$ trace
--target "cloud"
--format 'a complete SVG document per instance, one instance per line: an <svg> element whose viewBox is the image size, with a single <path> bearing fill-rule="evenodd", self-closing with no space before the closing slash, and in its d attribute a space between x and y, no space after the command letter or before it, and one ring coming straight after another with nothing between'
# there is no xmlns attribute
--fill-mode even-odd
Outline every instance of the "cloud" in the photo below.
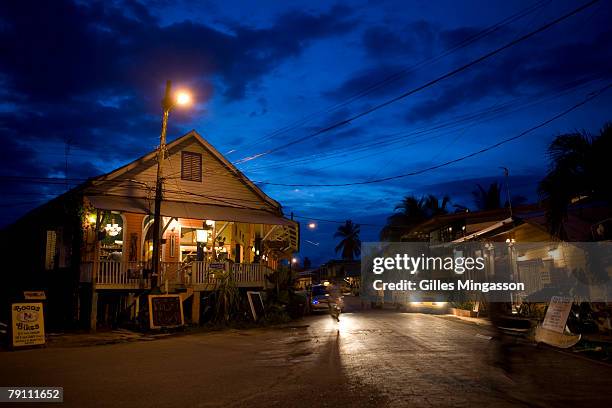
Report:
<svg viewBox="0 0 612 408"><path fill-rule="evenodd" d="M264 115L268 112L268 103L267 99L263 97L259 97L256 101L259 107L259 109L257 110L253 110L249 115L249 117L263 116Z"/></svg>
<svg viewBox="0 0 612 408"><path fill-rule="evenodd" d="M120 5L96 3L91 5L75 4L65 0L61 2L42 2L33 13L30 7L22 2L9 2L5 16L9 27L1 32L0 42L5 53L1 67L8 76L14 91L33 100L58 100L102 89L122 93L137 83L142 91L157 92L157 86L170 77L190 78L195 81L205 80L212 75L220 75L226 88L226 97L241 99L247 86L272 70L283 60L300 54L303 49L314 40L350 31L356 24L350 17L350 10L340 6L332 7L329 11L316 14L295 11L278 16L269 28L255 28L244 25L229 26L232 35L193 21L185 21L163 26L139 3L128 2Z"/></svg>
<svg viewBox="0 0 612 408"><path fill-rule="evenodd" d="M354 97L366 92L369 98L385 96L397 92L398 87L405 86L408 82L407 77L399 75L407 68L403 66L390 64L386 65L379 65L360 70L353 74L336 88L323 93L324 96L335 100L343 100ZM378 86L378 83L385 80L389 80L396 77L397 80L390 81L385 85Z"/></svg>
<svg viewBox="0 0 612 408"><path fill-rule="evenodd" d="M431 48L436 38L437 30L433 24L424 20L420 20L410 23L398 29L387 26L373 26L366 29L363 34L362 39L363 48L369 56L378 58L385 57L392 57L396 59L400 59L409 56L417 56L421 55Z"/></svg>
<svg viewBox="0 0 612 408"><path fill-rule="evenodd" d="M405 117L410 122L431 120L468 104L475 104L485 98L500 95L512 95L549 90L593 72L612 72L612 50L609 46L612 33L606 26L609 14L607 9L600 11L595 19L590 19L591 31L578 36L574 30L584 28L565 23L546 33L538 35L519 45L504 51L494 58L478 64L464 72L433 87L425 93L426 97L416 96L410 98L414 102ZM486 32L486 27L470 25L446 28L438 22L420 20L399 26L387 25L375 25L363 30L362 46L368 58L369 66L353 72L334 89L323 94L334 100L345 100L365 90L371 90L378 82L389 79L387 83L368 95L369 99L394 96L450 70L527 32L511 26L502 25ZM436 61L417 71L409 70L416 64L458 46L462 47L455 54ZM559 38L563 38L565 42L560 44Z"/></svg>
<svg viewBox="0 0 612 408"><path fill-rule="evenodd" d="M573 42L549 47L545 49L533 45L509 51L497 58L478 65L444 83L437 91L435 96L422 99L412 105L406 117L409 122L427 121L448 113L468 104L475 104L488 97L537 94L553 92L568 84L585 82L594 75L600 75L605 78L612 78L612 52L606 39L612 38L612 31L606 31L590 41ZM531 57L537 52L538 58Z"/></svg>
<svg viewBox="0 0 612 408"><path fill-rule="evenodd" d="M184 84L203 90L204 97L212 97L214 80L229 101L243 98L248 87L255 84L289 58L297 56L313 41L351 31L357 23L348 9L339 5L318 13L294 11L277 16L268 27L253 27L245 25L231 25L225 31L192 21L183 21L163 26L144 4L135 2L115 3L85 3L64 1L40 2L34 9L25 2L10 2L3 6L3 23L0 32L0 47L4 51L0 63L0 75L5 103L0 111L0 135L2 139L15 138L35 144L36 140L63 140L68 137L74 139L79 147L102 153L112 151L119 156L131 156L153 146L159 129L158 109L166 78L181 78ZM196 110L188 114L173 111L172 130L179 129L181 124L200 113ZM267 102L260 98L258 115L267 113Z"/></svg>

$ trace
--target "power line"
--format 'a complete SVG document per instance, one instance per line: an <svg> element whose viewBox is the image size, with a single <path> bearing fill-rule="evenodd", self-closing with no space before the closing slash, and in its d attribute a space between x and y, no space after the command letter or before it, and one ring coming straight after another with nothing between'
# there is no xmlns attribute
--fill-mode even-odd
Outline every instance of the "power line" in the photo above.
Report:
<svg viewBox="0 0 612 408"><path fill-rule="evenodd" d="M538 2L488 27L461 41L437 56L427 58L411 66L392 74L360 91L357 92L344 101L312 113L307 116L254 141L241 148L246 149L256 146L262 142L295 129L322 114L330 113L370 94L380 88L400 79L410 72L428 63L437 61L451 54L460 49L464 48L493 33L502 27L528 15L550 3L552 1L548 0ZM232 153L238 149L232 149Z"/></svg>
<svg viewBox="0 0 612 408"><path fill-rule="evenodd" d="M368 150L368 156L362 156L358 159L372 156L371 150L379 150L378 154L388 151L388 147L399 145L403 147L428 141L452 133L448 132L434 136L427 135L445 129L453 129L465 123L470 126L488 121L529 108L540 103L551 101L603 79L602 75L597 74L592 76L573 81L562 85L554 94L547 96L546 93L524 97L515 98L503 103L490 106L486 108L457 116L449 120L437 122L434 126L426 127L411 131L398 132L378 137L382 140L369 141L353 144L348 147L340 148L327 152L315 153L307 156L285 161L279 161L248 168L242 171L252 173L264 170L292 167L304 163L310 163L318 161L327 161L337 157L346 156L352 152L356 153ZM332 164L335 166L347 162L347 161ZM416 142L411 141L418 138Z"/></svg>
<svg viewBox="0 0 612 408"><path fill-rule="evenodd" d="M373 184L412 176L420 174L447 166L467 159L486 152L514 140L524 136L568 114L576 109L601 95L612 86L612 84L609 84L589 96L580 102L561 112L535 126L532 127L512 137L503 140L499 142L469 154L437 165L425 168L420 170L393 176L358 182L330 184L292 184L286 183L256 182L257 184L291 187L341 187L357 185Z"/></svg>
<svg viewBox="0 0 612 408"><path fill-rule="evenodd" d="M496 55L503 51L536 35L575 15L599 2L601 0L593 0L541 26L537 29L515 39L498 48L483 55L461 66L426 83L359 113L321 129L313 133L293 140L277 147L268 150L239 160L233 163L238 164L254 160L286 148L306 140L328 132L350 123L358 119L383 108L418 92L446 79L464 71L471 67Z"/></svg>

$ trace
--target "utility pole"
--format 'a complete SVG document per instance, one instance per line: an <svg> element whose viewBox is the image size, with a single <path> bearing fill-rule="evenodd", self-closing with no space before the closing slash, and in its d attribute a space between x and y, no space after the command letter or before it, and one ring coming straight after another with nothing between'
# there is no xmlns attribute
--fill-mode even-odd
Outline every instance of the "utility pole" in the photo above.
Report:
<svg viewBox="0 0 612 408"><path fill-rule="evenodd" d="M510 192L509 187L509 169L505 167L499 167L504 170L506 188L507 198L509 210L509 214L511 218L513 216L511 200Z"/></svg>
<svg viewBox="0 0 612 408"><path fill-rule="evenodd" d="M165 93L162 102L163 115L159 149L158 148L155 203L153 229L153 243L152 266L151 289L156 289L160 272L161 242L161 207L163 196L163 185L164 181L163 174L163 164L165 156L166 146L166 135L169 112L172 106L171 97L171 82L169 79L166 83Z"/></svg>
<svg viewBox="0 0 612 408"><path fill-rule="evenodd" d="M65 180L66 190L67 192L69 190L68 173L68 159L70 151L70 145L71 145L73 141L71 137L67 137L64 139L65 145L65 169L64 176Z"/></svg>

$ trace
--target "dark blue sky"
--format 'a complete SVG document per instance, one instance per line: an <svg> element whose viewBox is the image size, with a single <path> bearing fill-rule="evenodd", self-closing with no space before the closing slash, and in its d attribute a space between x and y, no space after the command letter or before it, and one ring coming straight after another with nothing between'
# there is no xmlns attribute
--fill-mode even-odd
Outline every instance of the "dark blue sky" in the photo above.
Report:
<svg viewBox="0 0 612 408"><path fill-rule="evenodd" d="M160 100L166 78L194 90L198 106L170 114L170 140L195 128L232 161L239 161L305 136L423 84L566 13L584 2L521 1L511 2L471 1L357 1L351 2L205 1L199 2L154 0L139 2L4 2L0 7L0 131L3 168L0 174L1 225L65 189L65 185L17 181L5 177L65 177L65 141L70 141L67 178L77 179L97 175L119 166L155 148L160 128ZM609 82L612 76L612 8L609 1L602 1L575 16L463 72L342 127L238 165L253 181L306 184L350 183L414 171L456 158L517 134L580 101ZM471 192L476 185L502 179L501 166L509 167L511 191L536 200L535 186L547 168L545 148L555 135L579 129L595 132L610 118L611 92L543 128L492 151L432 172L378 184L344 187L291 187L263 185L264 190L298 216L335 220L352 219L362 225L362 240L375 240L384 221L404 194L449 194L453 203L472 206ZM314 232L303 227L302 254L318 262L332 257L334 223L319 222ZM478 34L501 21L494 30Z"/></svg>

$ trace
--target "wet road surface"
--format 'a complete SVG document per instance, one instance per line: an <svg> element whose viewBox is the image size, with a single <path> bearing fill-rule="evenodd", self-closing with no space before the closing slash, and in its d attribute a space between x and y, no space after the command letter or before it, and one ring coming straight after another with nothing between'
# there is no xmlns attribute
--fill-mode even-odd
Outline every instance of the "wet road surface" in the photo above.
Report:
<svg viewBox="0 0 612 408"><path fill-rule="evenodd" d="M78 348L52 348L0 353L0 385L64 386L65 405L77 407L236 406L308 407L319 406L350 407L377 406L612 406L612 366L525 344L514 348L512 355L512 372L509 376L491 364L496 345L487 326L479 326L448 317L387 311L356 311L341 315L339 324L326 315L312 316L285 329L264 329L195 334L153 341Z"/></svg>

